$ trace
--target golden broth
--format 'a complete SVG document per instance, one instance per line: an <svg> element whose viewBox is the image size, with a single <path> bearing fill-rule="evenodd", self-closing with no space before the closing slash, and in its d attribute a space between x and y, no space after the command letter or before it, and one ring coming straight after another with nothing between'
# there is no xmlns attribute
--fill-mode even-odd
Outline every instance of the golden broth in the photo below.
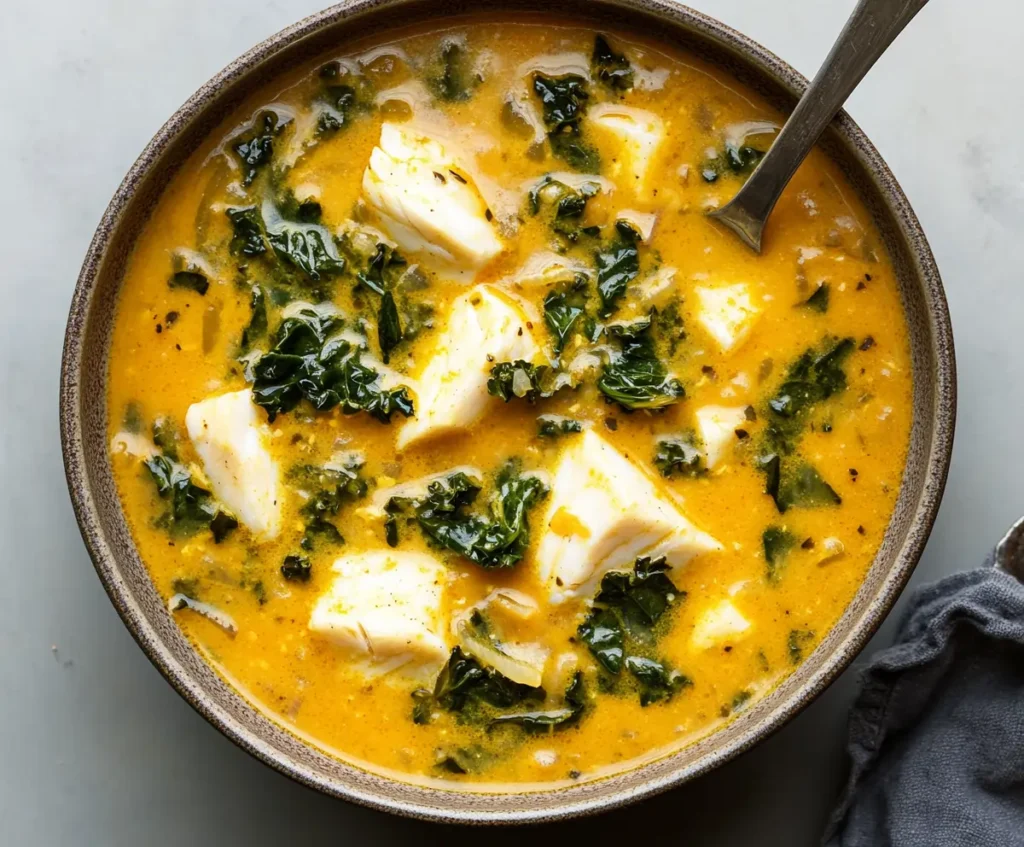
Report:
<svg viewBox="0 0 1024 847"><path fill-rule="evenodd" d="M612 35L609 41L632 63L634 88L621 92L591 81L589 105L616 101L657 114L667 129L647 191L634 191L622 152L602 133L585 131L614 187L587 202L583 223L608 228L624 208L658 215L652 237L641 244L641 282L658 266L677 270L668 296L678 297L685 337L667 360L687 396L659 412L626 412L601 398L592 381L531 405L519 399L495 406L470 432L394 449L401 414L387 426L365 414L314 413L307 404L268 423L266 438L279 467L323 463L340 450L361 452L370 491L465 464L491 471L513 456L526 468L552 472L569 438L539 439L536 418L541 412L566 415L589 424L676 498L691 521L723 543L723 550L702 554L671 575L686 598L675 602L656 652L692 682L667 699L642 708L633 688L603 693L596 663L574 633L588 610L584 602L549 605L517 627L516 639L577 653L590 698L584 716L571 728L548 733L488 732L443 711L424 726L412 721L414 683L394 674L367 678L335 645L307 628L312 606L332 581L331 563L341 555L386 548L382 521L348 502L334 519L345 544L317 540L313 552L301 551L303 499L285 479L284 529L273 542L259 543L241 526L217 544L208 529L191 535L169 532L158 520L168 507L139 457L115 444L112 460L128 521L158 589L168 599L185 585L202 600L232 616L237 634L186 608L175 613L179 624L210 662L254 702L288 728L349 762L409 779L478 784L481 790L592 778L665 753L712 731L777 684L824 637L853 596L877 550L898 494L911 420L911 372L907 335L894 275L867 213L835 166L816 150L797 173L773 215L760 257L705 218L704 212L727 201L743 179L726 171L711 183L703 176L709 153L746 122L780 123L782 117L725 75L690 56ZM242 285L225 208L257 203L271 167L297 196L314 190L326 228L336 232L360 212L361 179L384 122L414 121L455 138L497 211L505 249L475 280L505 285L529 257L557 242L574 256L591 257L609 236L569 243L553 237L548 214L530 215L525 189L549 172L572 170L503 114L507 92L528 78L538 56L592 53L594 32L545 22L475 20L450 31L409 33L320 60L244 104L171 180L136 245L127 271L113 335L109 381L110 437L141 425L141 435L160 417L177 425L179 460L208 489L183 421L189 405L247 385L237 346L250 317L250 280ZM845 362L846 388L817 406L798 448L842 500L841 505L778 512L757 462L767 407L792 362L828 337L853 338L856 346ZM438 46L446 32L460 34L482 77L464 103L400 94L351 114L344 127L316 142L318 70L329 58L361 58L361 96L412 84L436 67ZM707 405L750 406L755 416L725 462L709 473L665 478L652 466L656 436L691 430L695 410ZM516 588L544 601L535 561L544 503L531 510L531 545L517 567L492 571L429 545L414 527L402 526L399 548L436 555L449 568L443 615L467 608L500 585ZM721 354L696 317L695 286L745 282L763 311L744 344ZM397 349L390 364L400 375L417 376L428 359L450 305L471 283L432 271L423 295L434 309L434 325ZM265 107L292 120L274 142L273 161L247 190L231 140ZM731 596L752 625L746 633L710 649L695 649L689 638L708 605ZM357 289L350 269L322 288L345 314L374 316L369 292ZM768 526L784 527L797 540L779 577L769 581L762 536ZM182 249L198 252L210 284L205 294L167 284ZM464 776L437 766L452 749L473 749L476 744L495 758ZM280 569L285 556L302 552L313 570L307 583L286 581ZM823 281L829 285L827 311L800 306ZM549 286L522 286L515 291L540 310ZM839 539L842 555L828 557L825 539ZM534 331L545 348L552 342L543 325ZM764 149L769 135L748 140Z"/></svg>

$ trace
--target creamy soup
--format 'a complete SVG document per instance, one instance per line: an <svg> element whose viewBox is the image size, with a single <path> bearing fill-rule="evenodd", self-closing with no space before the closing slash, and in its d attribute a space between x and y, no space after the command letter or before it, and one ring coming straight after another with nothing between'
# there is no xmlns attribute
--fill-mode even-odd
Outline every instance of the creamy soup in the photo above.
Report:
<svg viewBox="0 0 1024 847"><path fill-rule="evenodd" d="M169 181L130 258L114 329L108 382L111 460L137 546L176 622L224 678L283 726L346 762L403 779L491 790L589 780L655 758L715 731L772 689L811 653L850 602L879 545L898 494L911 420L910 350L893 270L867 212L835 165L816 150L798 172L772 217L760 257L705 217L734 194L771 142L783 117L733 80L695 58L654 44L550 21L473 19L443 30L407 32L342 48L264 90L237 110Z"/></svg>

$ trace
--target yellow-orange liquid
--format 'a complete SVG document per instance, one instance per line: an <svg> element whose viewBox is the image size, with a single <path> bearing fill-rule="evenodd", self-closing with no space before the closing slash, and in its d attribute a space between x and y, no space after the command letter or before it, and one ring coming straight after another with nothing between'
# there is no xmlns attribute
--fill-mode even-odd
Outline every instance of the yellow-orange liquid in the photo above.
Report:
<svg viewBox="0 0 1024 847"><path fill-rule="evenodd" d="M808 432L800 448L843 499L839 507L777 512L750 454L709 475L660 482L683 500L689 519L724 543L724 550L700 556L672 578L687 594L658 650L694 682L670 701L641 708L635 696L599 695L577 728L505 743L492 766L469 776L441 775L435 767L440 749L481 740L479 731L447 719L420 727L411 721L410 685L383 678L368 681L307 627L311 606L330 582L330 564L342 550L323 544L312 554L313 576L308 584L285 583L279 572L281 560L296 549L304 528L293 493L285 504L285 530L275 542L256 546L243 527L217 545L208 533L176 540L152 523L165 507L138 458L118 453L112 457L124 508L157 588L170 597L173 579L200 579L204 600L230 613L239 626L234 638L200 615L180 611L175 618L206 658L246 695L283 724L347 761L408 779L476 782L483 790L595 777L694 740L727 720L738 694L763 695L794 668L787 640L793 629L815 633L803 655L830 630L855 592L878 547L897 497L911 422L911 372L907 335L894 275L867 213L836 167L816 150L799 170L773 215L760 257L706 219L703 211L725 202L741 182L729 176L710 184L699 176L707 147L719 148L729 128L748 121L780 122L782 117L724 74L689 55L616 37L614 44L662 85L621 95L624 103L654 112L666 123L668 138L657 159L656 193L634 195L614 166L620 153L593 135L616 191L588 203L586 221L604 225L624 207L659 215L649 248L675 269L687 335L671 365L686 387L686 400L658 414L624 414L589 387L532 406L519 402L502 405L467 434L421 444L396 455L394 440L398 425L337 413L280 415L272 425L272 451L282 468L324 461L341 447L366 454L365 477L383 486L465 464L491 469L513 456L529 467L552 470L564 441L537 440L536 415L552 411L588 421L631 460L649 469L654 435L692 428L692 411L706 404L763 406L792 361L827 336L875 340L847 360L847 390L830 401L832 432ZM301 129L318 68L326 59L360 55L378 44L364 44L320 60L242 105L172 179L140 238L128 269L113 336L109 384L110 436L120 430L125 407L135 403L145 422L164 415L183 426L189 404L247 384L233 352L249 316L249 291L235 286L225 207L241 203L226 141L262 107L287 108ZM480 171L510 193L549 172L568 170L564 163L536 154L502 122L503 99L519 68L538 55L592 50L594 32L548 22L480 20L457 27L470 45L487 53L485 78L466 103L432 104L434 119L465 132ZM361 116L337 135L305 152L296 144L278 153L295 159L287 185L317 187L325 225L334 230L350 219L359 199L362 175L384 120L405 120L411 109L391 104ZM694 285L739 282L770 298L750 338L733 354L720 355L695 320ZM441 556L457 576L447 590L450 609L463 608L504 584L541 597L533 561L541 511L532 513L534 546L516 569L490 572L448 553ZM688 641L697 615L731 588L754 629L727 650L694 651ZM418 72L398 56L427 57L437 48L438 32L404 34L365 66L364 74L379 91L415 79ZM518 231L478 281L502 281L551 240L545 220L520 213ZM517 637L565 649L580 620L581 606L570 602L523 624ZM168 287L172 253L181 247L201 251L219 271L205 296ZM761 532L774 523L817 545L796 550L778 583L767 582ZM338 517L347 553L384 547L382 523L358 517L352 505ZM437 330L424 332L391 366L416 376L429 355ZM438 276L428 292L440 319L467 284ZM831 298L826 314L796 307L820 281L829 281ZM819 566L825 537L840 538L846 553ZM343 311L352 310L351 280L340 280L334 300ZM402 548L432 552L417 532L406 532ZM184 463L198 461L185 438L180 447ZM521 292L540 306L543 290ZM581 665L589 672L594 660L580 650Z"/></svg>

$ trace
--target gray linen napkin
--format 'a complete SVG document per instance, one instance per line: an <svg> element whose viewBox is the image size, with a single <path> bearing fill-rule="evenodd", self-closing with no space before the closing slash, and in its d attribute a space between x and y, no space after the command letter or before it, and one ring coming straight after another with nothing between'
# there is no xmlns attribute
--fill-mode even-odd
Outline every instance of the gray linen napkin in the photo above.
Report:
<svg viewBox="0 0 1024 847"><path fill-rule="evenodd" d="M874 657L862 676L862 689L851 711L848 745L852 772L825 835L826 847L959 847L963 845L1001 847L1024 845L1024 584L992 566L952 576L922 589L914 596L893 646Z"/></svg>

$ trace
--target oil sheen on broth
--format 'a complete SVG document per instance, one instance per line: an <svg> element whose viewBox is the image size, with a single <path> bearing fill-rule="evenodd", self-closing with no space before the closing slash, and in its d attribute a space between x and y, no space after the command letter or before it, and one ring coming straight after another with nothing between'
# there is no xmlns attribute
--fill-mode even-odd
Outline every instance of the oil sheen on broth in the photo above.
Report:
<svg viewBox="0 0 1024 847"><path fill-rule="evenodd" d="M850 601L876 552L898 493L910 427L911 373L907 337L893 271L867 213L835 166L816 150L798 172L770 221L763 255L757 257L703 215L732 196L770 143L781 116L718 71L686 55L628 38L528 19L401 34L384 44L358 44L320 60L242 105L170 181L134 249L119 305L110 357L109 420L113 468L138 547L178 623L222 675L281 724L347 761L405 779L496 788L588 780L663 754L712 732L772 689L815 649Z"/></svg>

